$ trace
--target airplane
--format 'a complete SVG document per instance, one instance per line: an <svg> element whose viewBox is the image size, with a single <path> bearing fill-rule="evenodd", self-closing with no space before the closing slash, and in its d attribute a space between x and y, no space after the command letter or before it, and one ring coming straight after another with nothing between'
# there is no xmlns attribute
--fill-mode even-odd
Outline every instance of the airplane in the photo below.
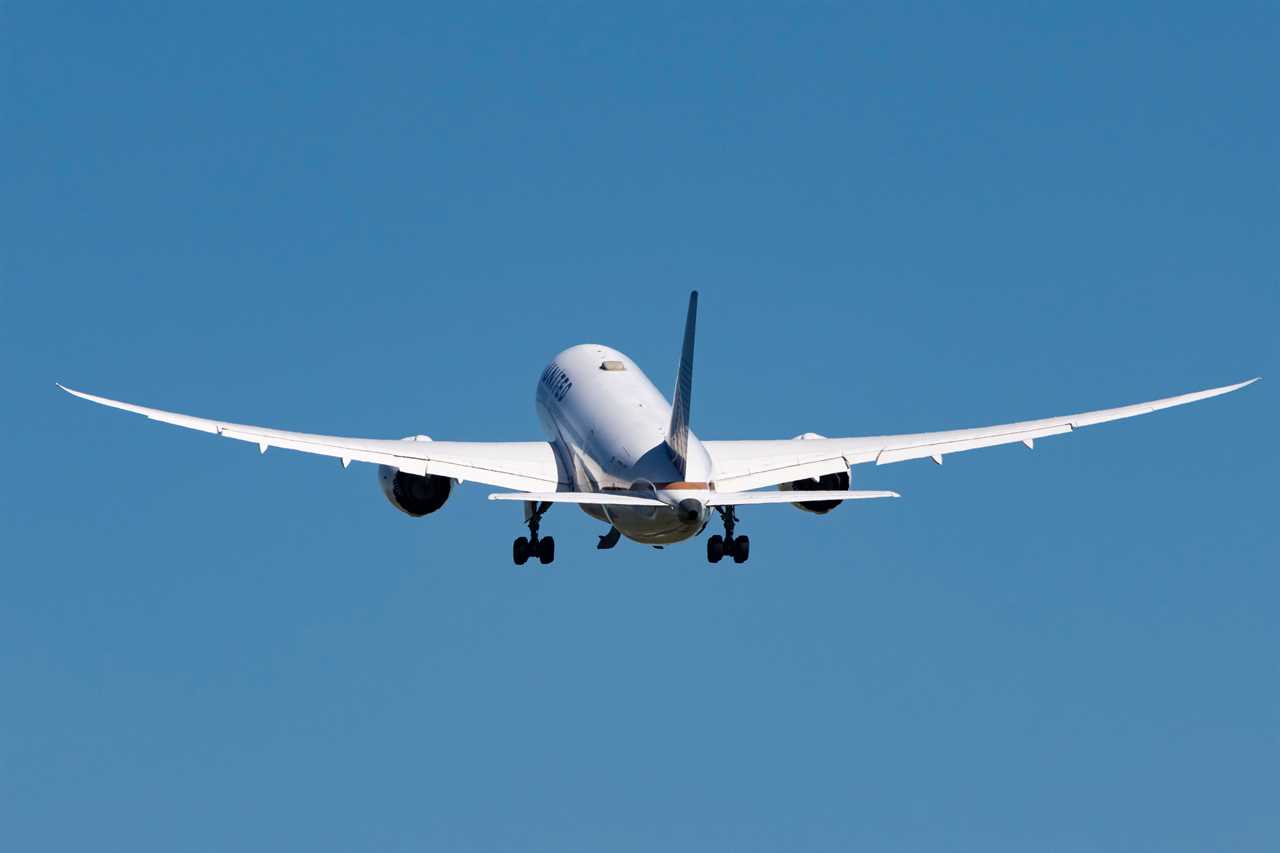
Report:
<svg viewBox="0 0 1280 853"><path fill-rule="evenodd" d="M589 516L610 526L596 548L612 549L621 538L656 547L686 541L702 533L715 512L725 530L706 539L707 561L716 564L727 556L740 565L750 558L750 537L736 533L738 507L785 503L810 513L827 514L844 501L900 497L893 491L851 489L851 468L865 464L883 465L927 457L940 465L948 454L1019 442L1031 450L1037 440L1091 426L1199 401L1241 389L1257 379L1137 404L1070 415L984 427L912 434L832 438L810 433L783 440L700 440L690 429L698 292L690 294L675 388L670 403L630 357L602 344L580 344L560 352L543 370L536 387L535 408L546 442L438 442L423 434L396 440L343 437L293 432L196 417L113 400L57 385L76 397L166 423L258 445L261 454L277 447L339 459L344 469L353 461L377 464L380 489L391 504L410 517L425 517L443 508L455 485L469 481L510 490L489 494L489 500L522 502L529 535L513 540L512 561L519 566L535 557L544 565L555 560L555 538L539 534L543 515L557 503L576 505Z"/></svg>

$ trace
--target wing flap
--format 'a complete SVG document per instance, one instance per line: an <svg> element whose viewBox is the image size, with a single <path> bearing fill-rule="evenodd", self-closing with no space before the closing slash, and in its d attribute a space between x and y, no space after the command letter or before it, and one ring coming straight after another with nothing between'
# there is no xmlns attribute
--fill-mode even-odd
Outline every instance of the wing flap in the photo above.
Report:
<svg viewBox="0 0 1280 853"><path fill-rule="evenodd" d="M952 453L1018 442L1034 441L1036 439L1071 432L1073 428L1071 423L1028 430L1019 430L974 438L937 442L881 451L876 455L875 464L880 465L920 458L940 456Z"/></svg>
<svg viewBox="0 0 1280 853"><path fill-rule="evenodd" d="M264 435L250 431L232 428L225 428L214 431L222 437L258 444L261 452L265 453L267 449L274 448L290 450L346 460L343 467L351 461L356 461L374 464L388 464L404 472L424 476L428 473L426 461L392 453L379 452L339 443L326 444L277 436Z"/></svg>

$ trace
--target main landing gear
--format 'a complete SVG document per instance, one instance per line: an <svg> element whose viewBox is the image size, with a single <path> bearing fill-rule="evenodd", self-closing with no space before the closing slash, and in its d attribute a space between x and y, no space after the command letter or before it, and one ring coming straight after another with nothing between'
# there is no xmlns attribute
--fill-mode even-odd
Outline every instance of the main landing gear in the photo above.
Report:
<svg viewBox="0 0 1280 853"><path fill-rule="evenodd" d="M526 522L531 533L528 538L521 536L513 541L513 560L516 565L523 565L532 557L536 557L542 565L549 564L554 561L555 546L554 537L539 538L538 532L541 517L553 505L549 502L535 504L531 502L525 504Z"/></svg>
<svg viewBox="0 0 1280 853"><path fill-rule="evenodd" d="M733 506L716 507L723 521L725 528L725 536L713 535L707 541L707 558L710 563L718 563L724 556L731 556L736 564L745 563L749 557L750 540L746 535L735 537L734 530L737 519Z"/></svg>

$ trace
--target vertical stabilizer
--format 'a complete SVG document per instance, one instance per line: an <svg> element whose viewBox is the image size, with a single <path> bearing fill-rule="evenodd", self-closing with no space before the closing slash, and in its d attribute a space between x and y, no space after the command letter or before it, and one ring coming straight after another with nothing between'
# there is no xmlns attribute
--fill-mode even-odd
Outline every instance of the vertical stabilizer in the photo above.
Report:
<svg viewBox="0 0 1280 853"><path fill-rule="evenodd" d="M683 479L686 475L687 453L692 385L694 349L698 295L697 291L692 291L690 297L675 391L673 395L671 420L667 433L666 442L671 456Z"/></svg>

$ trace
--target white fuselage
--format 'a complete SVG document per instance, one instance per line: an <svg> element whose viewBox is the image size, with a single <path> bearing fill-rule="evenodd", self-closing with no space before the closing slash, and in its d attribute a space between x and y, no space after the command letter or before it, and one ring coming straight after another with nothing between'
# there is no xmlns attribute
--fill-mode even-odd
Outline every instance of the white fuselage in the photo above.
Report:
<svg viewBox="0 0 1280 853"><path fill-rule="evenodd" d="M668 507L647 507L582 505L582 509L593 517L613 524L624 536L647 545L680 542L697 534L706 523L710 510L702 506L696 518L682 519L673 505L692 490L705 490L712 477L710 457L694 434L688 434L686 471L682 476L665 444L671 419L671 404L632 360L624 354L604 345L584 344L567 349L556 356L540 377L536 397L536 410L540 424L554 448L574 490L586 492L619 491L657 497L674 504Z"/></svg>

